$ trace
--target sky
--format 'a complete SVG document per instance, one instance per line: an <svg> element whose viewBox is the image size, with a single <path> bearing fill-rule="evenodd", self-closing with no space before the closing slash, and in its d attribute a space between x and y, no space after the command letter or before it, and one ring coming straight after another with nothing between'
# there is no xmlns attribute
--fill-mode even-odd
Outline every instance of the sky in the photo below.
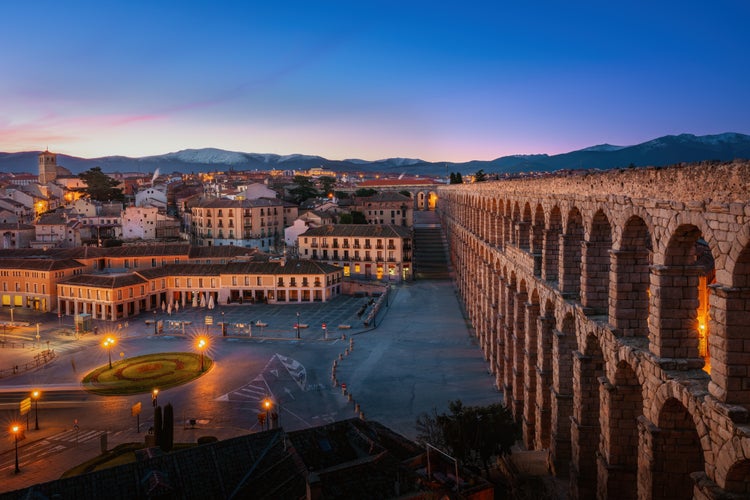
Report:
<svg viewBox="0 0 750 500"><path fill-rule="evenodd" d="M33 2L3 2L0 6L0 152L44 150L88 158L111 155L148 156L192 148L212 147L241 152L319 155L330 159L407 157L433 161L489 160L511 154L562 153L599 144L632 145L669 134L750 133L750 3L745 0L679 1L455 1L423 2L418 0L214 1L55 1L37 0Z"/></svg>

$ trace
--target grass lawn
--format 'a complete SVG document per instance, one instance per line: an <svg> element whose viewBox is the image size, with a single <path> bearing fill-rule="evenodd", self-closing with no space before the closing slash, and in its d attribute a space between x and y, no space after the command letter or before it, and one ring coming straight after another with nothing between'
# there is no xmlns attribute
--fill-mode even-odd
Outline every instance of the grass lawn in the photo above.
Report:
<svg viewBox="0 0 750 500"><path fill-rule="evenodd" d="M82 380L83 388L87 391L101 395L128 395L151 392L154 388L165 389L183 384L199 377L205 373L211 368L213 361L205 355L202 360L200 354L186 352L149 354L121 360L112 364L112 368L107 364L88 373Z"/></svg>

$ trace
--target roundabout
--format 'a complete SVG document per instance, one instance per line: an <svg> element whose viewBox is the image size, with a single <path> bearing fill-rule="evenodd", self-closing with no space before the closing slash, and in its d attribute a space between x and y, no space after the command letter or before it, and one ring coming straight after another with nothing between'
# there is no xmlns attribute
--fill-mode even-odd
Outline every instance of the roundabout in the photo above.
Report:
<svg viewBox="0 0 750 500"><path fill-rule="evenodd" d="M184 384L197 378L206 373L214 363L211 359L200 354L184 352L162 353L144 355L122 360L111 365L104 365L88 373L82 380L83 389L89 392L105 396L116 395L120 396L151 392L153 388L166 389Z"/></svg>

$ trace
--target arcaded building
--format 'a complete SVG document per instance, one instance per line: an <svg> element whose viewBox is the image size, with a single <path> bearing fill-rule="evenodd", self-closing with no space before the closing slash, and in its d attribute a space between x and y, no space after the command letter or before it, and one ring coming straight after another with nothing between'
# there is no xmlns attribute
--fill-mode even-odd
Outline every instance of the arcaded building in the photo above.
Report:
<svg viewBox="0 0 750 500"><path fill-rule="evenodd" d="M571 498L746 498L750 491L750 198L750 162L565 174L536 180L512 180L440 187L438 209L447 232L458 289L499 390L523 429L523 442L528 449L547 449L556 475L569 478Z"/></svg>

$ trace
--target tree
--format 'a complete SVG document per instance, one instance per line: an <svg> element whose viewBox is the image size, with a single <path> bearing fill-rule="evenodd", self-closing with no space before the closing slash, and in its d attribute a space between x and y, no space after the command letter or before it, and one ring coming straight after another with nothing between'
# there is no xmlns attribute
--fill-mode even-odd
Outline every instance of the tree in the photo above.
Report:
<svg viewBox="0 0 750 500"><path fill-rule="evenodd" d="M438 414L434 409L432 415L424 413L418 417L416 424L418 441L424 441L444 449L463 465L483 466L488 477L490 458L510 453L511 447L520 436L519 426L514 421L508 408L500 404L494 404L484 407L465 407L459 399L448 404L450 413Z"/></svg>
<svg viewBox="0 0 750 500"><path fill-rule="evenodd" d="M115 187L121 183L102 172L100 167L94 167L79 174L78 177L85 182L86 186L82 191L87 194L90 199L104 202L111 201L120 201L124 200L123 189Z"/></svg>
<svg viewBox="0 0 750 500"><path fill-rule="evenodd" d="M352 223L355 224L366 224L368 223L366 218L363 212L356 211L352 211L351 213L352 219Z"/></svg>
<svg viewBox="0 0 750 500"><path fill-rule="evenodd" d="M449 180L450 184L462 184L463 182L462 176L460 172L456 172L456 173L451 172L450 175Z"/></svg>
<svg viewBox="0 0 750 500"><path fill-rule="evenodd" d="M308 199L318 196L318 192L309 177L295 174L293 183L297 186L289 190L290 194L293 196L295 203L300 203Z"/></svg>
<svg viewBox="0 0 750 500"><path fill-rule="evenodd" d="M338 223L341 224L353 224L353 218L351 214L347 213L341 213L339 217Z"/></svg>
<svg viewBox="0 0 750 500"><path fill-rule="evenodd" d="M483 169L478 170L474 175L474 181L477 182L483 182L487 180L487 176Z"/></svg>
<svg viewBox="0 0 750 500"><path fill-rule="evenodd" d="M355 192L355 196L360 197L368 197L377 194L377 190L370 188L361 188L356 191Z"/></svg>
<svg viewBox="0 0 750 500"><path fill-rule="evenodd" d="M322 194L326 196L333 193L336 182L335 178L331 176L322 176L317 180L319 180L320 188Z"/></svg>

